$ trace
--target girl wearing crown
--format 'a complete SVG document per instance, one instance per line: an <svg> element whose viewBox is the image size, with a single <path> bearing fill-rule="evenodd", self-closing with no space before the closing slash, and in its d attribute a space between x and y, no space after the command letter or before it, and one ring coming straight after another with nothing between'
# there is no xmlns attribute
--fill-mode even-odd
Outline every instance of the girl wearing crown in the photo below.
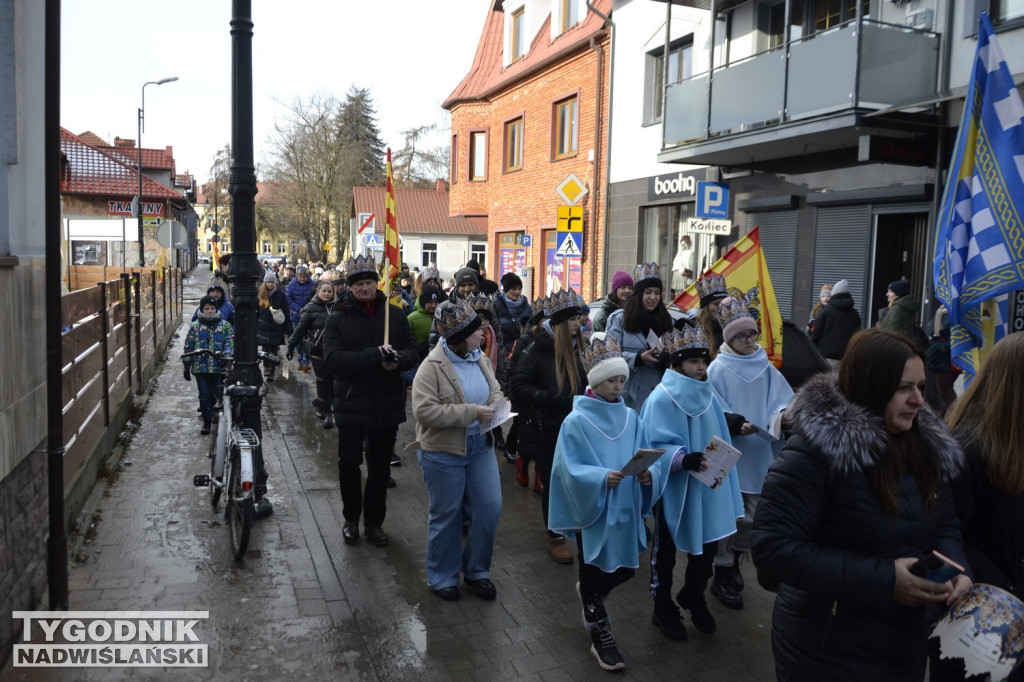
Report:
<svg viewBox="0 0 1024 682"><path fill-rule="evenodd" d="M621 398L629 371L615 340L596 340L586 351L584 361L589 384L584 395L575 397L572 410L562 424L556 444L550 486L549 529L574 533L577 540L579 594L582 602L584 622L592 637L591 652L604 670L617 670L625 667L612 635L604 601L612 589L632 577L639 565L638 555L646 549L646 535L643 518L648 515L665 482L661 459L649 469L632 476L625 476L621 470L639 448L649 448L643 423Z"/></svg>
<svg viewBox="0 0 1024 682"><path fill-rule="evenodd" d="M789 383L771 363L764 348L759 345L760 334L758 325L743 300L729 297L721 300L719 309L725 342L708 369L708 378L716 393L729 410L743 415L751 423L768 431L794 396ZM761 435L739 435L734 444L743 454L736 467L744 502L745 514L736 535L720 543L715 561L715 576L711 591L723 604L731 608L743 608L742 594L743 582L739 569L739 557L750 549L750 534L755 510L769 465L782 450L783 440L768 441Z"/></svg>
<svg viewBox="0 0 1024 682"><path fill-rule="evenodd" d="M698 295L700 299L700 308L696 318L697 323L703 328L708 343L711 360L715 358L724 342L722 326L719 319L719 306L721 301L728 297L724 276L716 273L709 273L697 280L696 284Z"/></svg>
<svg viewBox="0 0 1024 682"><path fill-rule="evenodd" d="M489 600L496 598L496 589L490 579L490 566L501 507L501 491L497 465L489 434L481 431L481 424L493 418L493 404L504 399L489 362L480 349L482 342L481 319L465 300L453 299L439 305L435 317L441 339L420 366L412 385L413 413L417 423L417 441L408 447L416 447L429 497L427 560L428 586L444 601L459 599L459 572L468 589L481 598ZM464 518L470 519L464 547L462 536Z"/></svg>
<svg viewBox="0 0 1024 682"><path fill-rule="evenodd" d="M621 310L614 311L608 318L606 332L608 337L614 339L621 348L630 373L624 397L627 405L633 409L639 411L647 397L661 380L665 368L660 349L651 347L649 336L652 332L657 339L672 329L672 320L662 299L663 286L657 263L640 263L634 270L635 288Z"/></svg>
<svg viewBox="0 0 1024 682"><path fill-rule="evenodd" d="M544 310L545 298L539 297L532 302L532 313L526 322L521 336L515 340L509 360L509 397L512 403L512 411L516 413L506 444L506 461L516 464L516 482L524 488L529 486L529 465L533 458L533 453L520 435L527 417L527 407L523 406L513 390L511 380L523 351L531 346L534 338L541 329L544 318ZM535 468L534 481L534 490L539 494L543 494L543 485L540 477Z"/></svg>
<svg viewBox="0 0 1024 682"><path fill-rule="evenodd" d="M550 474L555 445L562 422L572 409L574 397L583 394L586 374L583 367L582 358L585 342L580 330L581 301L573 289L558 291L545 299L545 318L530 347L521 354L511 380L512 392L521 403L527 406L527 418L521 428L521 452L529 448L534 456L536 469L543 481ZM573 556L564 536L548 529L548 553L557 563L572 564ZM542 484L542 511L544 527L548 528L549 506L549 491L546 484Z"/></svg>
<svg viewBox="0 0 1024 682"><path fill-rule="evenodd" d="M744 515L736 468L730 471L721 485L712 489L687 472L706 470L708 464L703 451L714 435L730 442L730 430L739 432L743 419L727 420L723 407L707 380L707 368L711 357L703 328L687 326L682 331L674 330L662 338L671 367L646 402L640 416L645 424L652 447L667 449L663 458L669 470L663 495L654 510L656 529L651 556L651 592L655 602L652 623L667 637L677 640L687 639L687 632L676 604L689 612L694 625L700 632L711 635L718 627L707 605L704 592L712 573L712 564L718 541L736 532L736 520ZM672 584L676 549L688 553L685 582L673 601Z"/></svg>

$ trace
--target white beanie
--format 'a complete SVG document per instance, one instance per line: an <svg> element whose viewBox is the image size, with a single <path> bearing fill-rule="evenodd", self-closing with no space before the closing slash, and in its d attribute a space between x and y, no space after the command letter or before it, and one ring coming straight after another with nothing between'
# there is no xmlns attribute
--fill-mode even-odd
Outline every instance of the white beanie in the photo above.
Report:
<svg viewBox="0 0 1024 682"><path fill-rule="evenodd" d="M849 283L847 279L842 279L833 286L832 291L832 295L834 296L838 294L849 293Z"/></svg>
<svg viewBox="0 0 1024 682"><path fill-rule="evenodd" d="M625 360L621 356L604 359L590 369L587 375L588 384L592 387L596 386L605 381L614 377L619 376L629 377L629 369Z"/></svg>

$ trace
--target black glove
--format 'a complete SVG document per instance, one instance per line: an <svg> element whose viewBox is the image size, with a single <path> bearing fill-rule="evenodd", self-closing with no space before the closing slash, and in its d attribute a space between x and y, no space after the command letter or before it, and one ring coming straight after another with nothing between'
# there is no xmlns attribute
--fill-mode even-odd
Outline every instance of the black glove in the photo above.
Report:
<svg viewBox="0 0 1024 682"><path fill-rule="evenodd" d="M183 372L183 377L185 381L191 381L191 373L189 365L184 365Z"/></svg>
<svg viewBox="0 0 1024 682"><path fill-rule="evenodd" d="M729 433L733 436L740 435L743 424L748 420L742 415L734 413L726 412L725 417Z"/></svg>
<svg viewBox="0 0 1024 682"><path fill-rule="evenodd" d="M703 462L704 454L703 452L692 452L685 455L682 460L682 468L691 471L700 471Z"/></svg>
<svg viewBox="0 0 1024 682"><path fill-rule="evenodd" d="M286 355L286 359L289 360L289 361L293 359L294 355L294 347L289 346Z"/></svg>

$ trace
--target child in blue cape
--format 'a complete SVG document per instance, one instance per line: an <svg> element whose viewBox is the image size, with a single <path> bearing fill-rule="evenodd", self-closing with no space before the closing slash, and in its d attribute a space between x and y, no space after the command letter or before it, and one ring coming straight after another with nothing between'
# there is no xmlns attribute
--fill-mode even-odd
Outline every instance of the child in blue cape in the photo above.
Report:
<svg viewBox="0 0 1024 682"><path fill-rule="evenodd" d="M633 576L639 565L639 554L646 550L646 535L643 517L648 515L666 480L660 459L650 468L632 477L625 476L621 470L638 449L649 447L644 427L637 415L621 398L629 371L620 349L612 338L594 342L586 351L584 361L589 385L584 395L575 397L572 410L562 424L556 444L550 482L549 527L552 531L576 533L579 571L578 591L582 602L584 622L592 637L591 652L604 670L619 670L626 667L610 631L610 622L603 601L613 589Z"/></svg>
<svg viewBox="0 0 1024 682"><path fill-rule="evenodd" d="M654 510L656 528L651 556L651 592L656 604L651 623L670 639L685 640L687 632L676 604L689 612L694 625L700 632L710 635L718 629L715 620L707 606L704 591L711 576L717 541L736 532L736 519L743 517L743 506L735 467L721 485L713 489L688 473L707 469L708 463L703 451L714 435L730 443L729 421L706 376L710 353L703 327L687 326L681 331L673 330L662 338L663 347L669 355L670 368L645 403L640 414L653 447L667 449L663 459L671 463L665 490ZM685 582L673 601L672 580L676 549L688 553ZM742 418L735 418L733 427L737 432L744 426Z"/></svg>

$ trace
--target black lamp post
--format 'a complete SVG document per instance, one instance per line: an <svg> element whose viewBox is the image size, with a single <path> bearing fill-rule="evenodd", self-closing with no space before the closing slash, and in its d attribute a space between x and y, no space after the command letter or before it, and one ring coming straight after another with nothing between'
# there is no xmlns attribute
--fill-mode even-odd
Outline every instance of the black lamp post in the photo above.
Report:
<svg viewBox="0 0 1024 682"><path fill-rule="evenodd" d="M143 208L144 204L142 183L143 179L142 158L142 133L144 129L144 101L145 87L150 84L159 85L179 80L177 76L173 76L154 81L144 83L142 90L141 105L138 111L138 194L137 216L139 249L139 268L143 267L145 263L144 230Z"/></svg>

